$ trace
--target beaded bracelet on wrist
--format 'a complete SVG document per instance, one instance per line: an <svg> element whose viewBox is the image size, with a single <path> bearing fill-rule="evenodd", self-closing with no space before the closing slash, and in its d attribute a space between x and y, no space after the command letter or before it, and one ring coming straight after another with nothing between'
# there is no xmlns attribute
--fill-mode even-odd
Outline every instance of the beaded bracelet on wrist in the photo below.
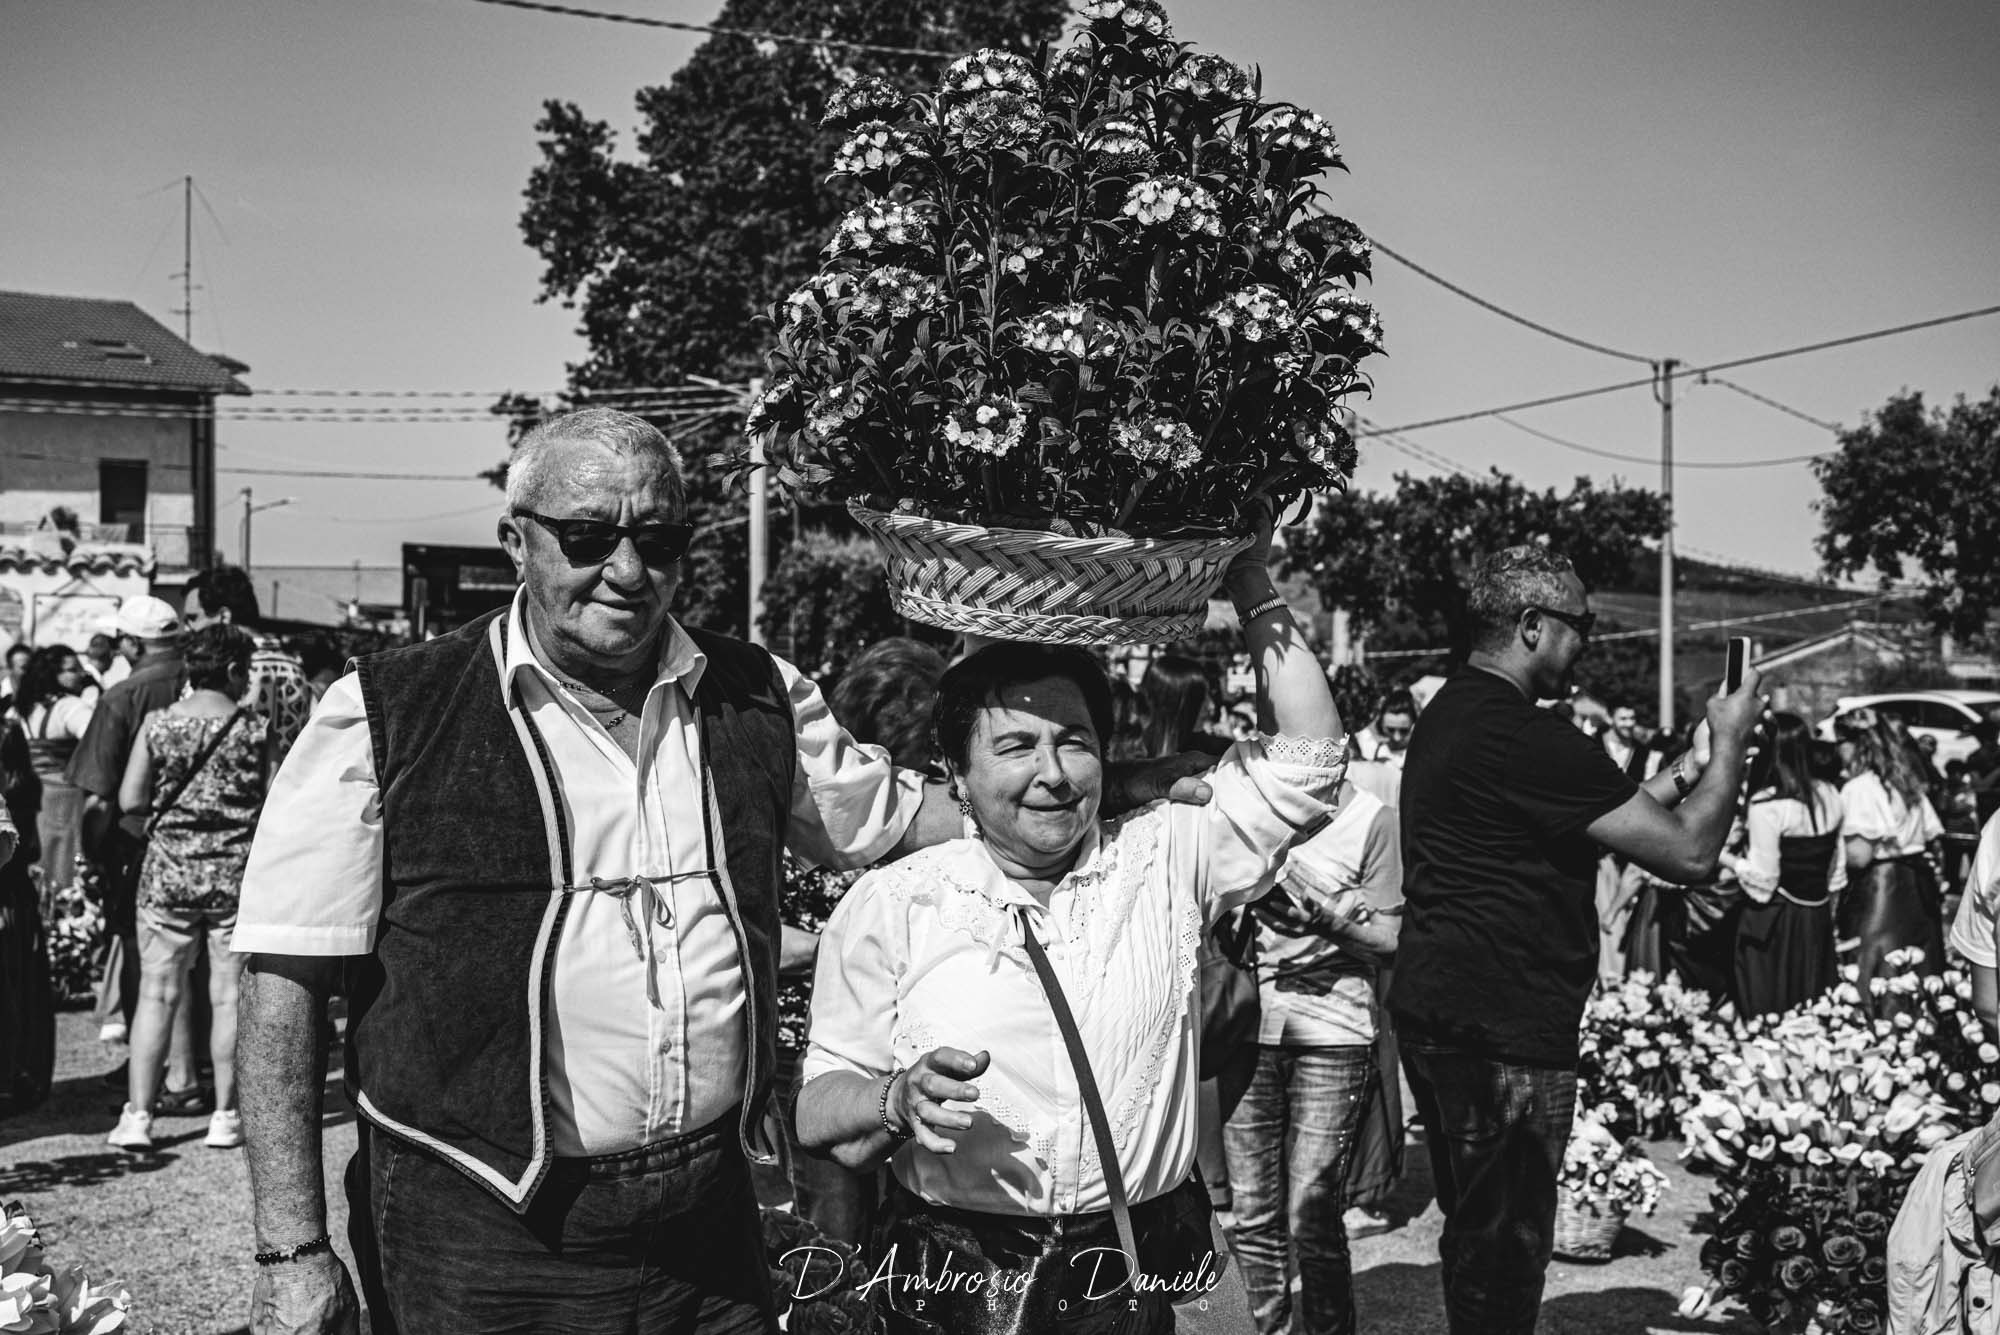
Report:
<svg viewBox="0 0 2000 1335"><path fill-rule="evenodd" d="M892 1139L899 1142L911 1139L915 1133L914 1128L898 1127L889 1115L889 1098L895 1080L902 1072L894 1072L884 1081L878 1102L878 1118L882 1126Z"/></svg>
<svg viewBox="0 0 2000 1335"><path fill-rule="evenodd" d="M1240 614L1241 623L1246 626L1257 619L1274 611L1287 608L1289 603L1280 595L1273 595Z"/></svg>
<svg viewBox="0 0 2000 1335"><path fill-rule="evenodd" d="M330 1234L323 1232L314 1239L288 1247L254 1253L254 1262L261 1267L293 1262L304 1256L331 1249Z"/></svg>

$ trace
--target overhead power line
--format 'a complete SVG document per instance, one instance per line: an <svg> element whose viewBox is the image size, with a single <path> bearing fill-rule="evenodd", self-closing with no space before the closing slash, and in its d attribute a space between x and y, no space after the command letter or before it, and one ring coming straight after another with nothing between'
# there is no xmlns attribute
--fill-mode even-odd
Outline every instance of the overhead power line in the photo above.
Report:
<svg viewBox="0 0 2000 1335"><path fill-rule="evenodd" d="M1659 457L1628 454L1607 450L1563 438L1520 422L1504 414L1496 414L1496 420L1526 434L1556 445L1600 458L1655 467L1659 465ZM1698 469L1721 470L1759 468L1805 463L1824 456L1820 454L1802 454L1789 456L1746 460L1688 460L1675 456L1674 469Z"/></svg>
<svg viewBox="0 0 2000 1335"><path fill-rule="evenodd" d="M1841 429L1839 425L1813 416L1723 377L1703 374L1696 383L1718 385L1766 406L1832 433L1838 433Z"/></svg>
<svg viewBox="0 0 2000 1335"><path fill-rule="evenodd" d="M1641 355L1612 348L1571 335L1509 310L1458 285L1393 249L1376 238L1370 237L1373 248L1437 285L1498 316L1569 345L1615 358L1641 364L1651 364L1654 359Z"/></svg>
<svg viewBox="0 0 2000 1335"><path fill-rule="evenodd" d="M2000 314L2000 304L1911 323L1730 360L1675 369L1671 379L1694 377L1813 353L1960 322ZM1657 384L1657 377L1650 376L1591 388L1369 431L1359 434L1375 436L1389 430L1405 433L1486 418Z"/></svg>
<svg viewBox="0 0 2000 1335"><path fill-rule="evenodd" d="M709 35L745 38L753 41L813 47L826 47L879 54L939 59L955 58L960 53L763 30L700 24L587 9L528 0L474 0L474 3L638 26Z"/></svg>

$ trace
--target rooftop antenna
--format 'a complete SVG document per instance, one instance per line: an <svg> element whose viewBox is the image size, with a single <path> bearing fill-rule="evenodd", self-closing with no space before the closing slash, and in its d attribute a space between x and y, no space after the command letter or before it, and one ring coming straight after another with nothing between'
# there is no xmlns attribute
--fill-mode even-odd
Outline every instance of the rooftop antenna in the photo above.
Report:
<svg viewBox="0 0 2000 1335"><path fill-rule="evenodd" d="M183 305L169 312L183 316L183 340L192 345L192 317L194 309L192 302L192 231L191 210L193 194L192 175L183 175L184 212L183 247L184 254L182 271L171 276L181 280L183 287Z"/></svg>

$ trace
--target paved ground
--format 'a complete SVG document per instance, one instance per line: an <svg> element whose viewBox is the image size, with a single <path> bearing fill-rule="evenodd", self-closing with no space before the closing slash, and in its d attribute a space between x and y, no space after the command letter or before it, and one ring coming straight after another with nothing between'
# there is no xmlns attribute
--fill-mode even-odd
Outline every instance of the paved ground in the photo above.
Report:
<svg viewBox="0 0 2000 1335"><path fill-rule="evenodd" d="M122 1096L97 1078L123 1057L99 1046L84 1014L61 1016L61 1049L56 1094L41 1110L0 1122L0 1201L21 1201L39 1224L52 1254L127 1281L135 1296L138 1331L174 1335L232 1335L243 1330L252 1271L248 1180L240 1152L209 1150L201 1144L205 1118L162 1118L159 1153L145 1158L126 1155L102 1144ZM1690 1223L1707 1206L1707 1183L1666 1164L1674 1185L1658 1215L1624 1231L1614 1260L1602 1265L1557 1264L1552 1270L1541 1328L1550 1335L1644 1335L1651 1332L1737 1331L1750 1328L1729 1320L1684 1321L1674 1314L1684 1288L1699 1278ZM1413 1147L1409 1174L1396 1203L1400 1228L1354 1244L1360 1328L1372 1335L1432 1335L1443 1330L1435 1250L1439 1219L1431 1204L1421 1148ZM1205 1309L1183 1308L1182 1330L1206 1335L1246 1335L1252 1328L1233 1269ZM337 1239L345 1225L337 1174L353 1146L352 1118L335 1091L329 1099L326 1136ZM1669 1160L1674 1147L1660 1146L1655 1157Z"/></svg>

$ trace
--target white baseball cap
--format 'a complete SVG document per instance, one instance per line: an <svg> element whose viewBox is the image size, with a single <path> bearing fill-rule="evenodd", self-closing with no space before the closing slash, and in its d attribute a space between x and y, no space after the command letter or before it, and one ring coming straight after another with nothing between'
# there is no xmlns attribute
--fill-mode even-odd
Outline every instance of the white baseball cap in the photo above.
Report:
<svg viewBox="0 0 2000 1335"><path fill-rule="evenodd" d="M170 604L156 597L141 595L126 599L120 606L116 622L116 632L144 640L163 639L177 635L182 627L181 617Z"/></svg>

